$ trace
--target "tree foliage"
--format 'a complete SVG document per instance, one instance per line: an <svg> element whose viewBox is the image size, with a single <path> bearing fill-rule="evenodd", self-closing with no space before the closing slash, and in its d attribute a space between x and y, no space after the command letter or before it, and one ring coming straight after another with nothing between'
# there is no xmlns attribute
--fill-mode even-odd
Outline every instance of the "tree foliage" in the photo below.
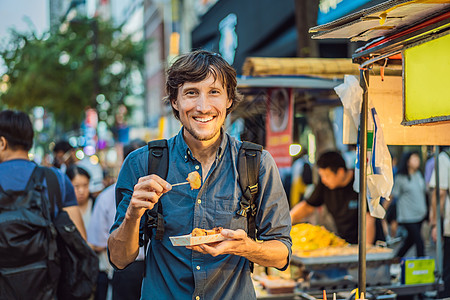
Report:
<svg viewBox="0 0 450 300"><path fill-rule="evenodd" d="M85 108L96 108L99 104L96 100L98 95L103 94L106 102L101 106L109 115L113 115L117 108L123 103L126 96L136 94L130 79L133 73L139 71L142 75L144 44L131 41L131 36L122 34L119 28L97 19L81 19L70 22L66 30L45 33L40 39L34 34L12 32L8 43L0 48L0 54L6 64L6 75L8 88L2 94L0 90L0 100L8 107L27 111L36 106L42 106L54 115L56 121L66 129L77 128L84 116Z"/></svg>

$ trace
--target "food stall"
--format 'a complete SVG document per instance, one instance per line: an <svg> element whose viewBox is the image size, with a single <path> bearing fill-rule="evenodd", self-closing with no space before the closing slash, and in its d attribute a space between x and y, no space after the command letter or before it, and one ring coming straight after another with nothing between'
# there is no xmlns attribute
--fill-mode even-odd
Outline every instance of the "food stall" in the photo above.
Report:
<svg viewBox="0 0 450 300"><path fill-rule="evenodd" d="M370 68L374 65L385 67L391 64L397 64L400 57L402 64L402 81L396 83L384 83L385 78L375 79L375 83L382 92L388 90L401 90L401 96L396 105L400 104L401 111L384 111L384 119L400 117L401 121L393 125L412 126L393 130L386 121L383 128L387 144L397 144L446 145L450 144L448 133L450 116L450 98L446 90L447 70L450 60L448 53L450 26L450 1L397 1L391 0L357 12L327 24L311 28L311 32L315 33L314 38L346 38L355 41L371 41L353 54L353 62L360 65L360 84L363 90L362 103L360 118L360 133L359 137L361 150L359 155L360 161L366 163L367 147L367 127L369 98L377 109L383 124L382 110L394 102L391 97L382 97L378 99L371 94L369 83ZM358 286L360 291L366 291L366 255L364 230L366 202L366 164L362 163L360 177L359 256ZM440 241L438 238L437 250L438 280L441 270ZM433 288L438 289L438 281ZM387 131L392 136L387 137ZM439 219L439 209L437 213Z"/></svg>
<svg viewBox="0 0 450 300"><path fill-rule="evenodd" d="M330 107L342 105L333 88L342 83L344 74L359 74L358 67L348 59L271 58L260 58L252 57L247 59L243 69L247 75L238 79L238 90L247 97L263 97L264 112L267 120L266 148L271 152L279 168L286 166L286 159L290 158L288 153L277 151L279 149L287 150L289 145L292 141L292 133L285 128L293 125L289 119L293 117L292 106L303 106L302 99L293 99L292 94L307 90L311 93L321 93L322 97L315 97L315 101L312 105L326 105ZM350 291L356 288L358 284L357 276L358 272L358 249L356 245L351 246L321 226L308 226L308 224L299 224L294 227L292 234L294 241L294 254L289 271L279 274L265 276L266 270L256 270L253 277L265 288L257 298L262 299L271 298L296 299L300 297L312 297L321 295L324 289L331 293L342 293ZM370 281L377 287L390 284L389 264L394 254L391 249L380 247L374 247L369 250L368 258ZM278 104L278 108L284 106L290 108L280 114L283 120L287 121L282 130L271 132L270 124L273 122L270 105L275 91L285 88L288 101L284 105ZM400 78L401 73L398 68L391 68L385 72L394 78ZM296 238L310 236L310 239L301 242ZM255 110L254 98L251 107L243 109L247 113L250 108ZM322 94L326 93L330 95L325 102ZM380 74L380 66L374 69L374 73ZM303 250L307 244L308 251ZM335 274L327 276L330 271ZM298 226L303 227L300 233Z"/></svg>
<svg viewBox="0 0 450 300"><path fill-rule="evenodd" d="M450 1L423 1L391 0L365 9L326 24L311 28L315 38L345 38L354 41L367 41L366 45L356 51L352 58L354 63L359 65L360 84L363 90L360 120L360 132L351 126L348 117L343 120L344 139L346 143L355 143L359 136L360 145L359 162L367 162L367 130L369 99L377 110L381 123L386 144L395 145L450 145L450 94L447 90L450 59L448 54L450 33ZM361 163L360 168L359 221L359 243L357 251L350 255L306 256L294 252L292 265L299 267L307 266L310 270L319 270L325 267L345 267L349 273L355 274L352 269L357 265L356 284L360 292L372 294L371 299L385 299L391 295L393 300L398 296L414 295L428 291L438 291L442 286L442 252L439 238L437 243L436 270L431 278L432 282L409 283L377 281L377 277L371 273L373 270L383 272L383 268L392 258L392 252L371 252L365 245L365 218L367 190L366 163ZM327 293L338 293L351 290L355 284L354 280L347 284L343 281L317 285L310 284L309 289L299 289L297 285L292 294L283 296L287 299L308 299L312 296L321 298L320 289L326 289ZM401 70L402 76L389 76L383 71L391 68ZM372 76L374 66L380 69L380 76ZM440 212L438 208L437 213L438 235L440 232ZM270 298L273 296L269 295L260 298ZM281 295L272 298L282 299ZM434 168L438 168L438 160Z"/></svg>

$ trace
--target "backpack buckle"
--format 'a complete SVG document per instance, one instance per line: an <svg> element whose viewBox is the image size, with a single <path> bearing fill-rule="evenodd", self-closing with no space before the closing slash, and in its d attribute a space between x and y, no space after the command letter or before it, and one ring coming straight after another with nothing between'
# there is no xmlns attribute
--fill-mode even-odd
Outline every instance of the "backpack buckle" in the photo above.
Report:
<svg viewBox="0 0 450 300"><path fill-rule="evenodd" d="M254 184L256 185L248 186L248 188L250 191L250 192L252 195L257 193L258 191L258 183Z"/></svg>
<svg viewBox="0 0 450 300"><path fill-rule="evenodd" d="M255 204L252 204L250 208L251 214L253 216L255 216L257 211L257 208Z"/></svg>
<svg viewBox="0 0 450 300"><path fill-rule="evenodd" d="M242 203L242 200L240 203L240 208L237 212L236 211L237 215L244 217L247 217L247 214L250 209L250 206L247 204Z"/></svg>

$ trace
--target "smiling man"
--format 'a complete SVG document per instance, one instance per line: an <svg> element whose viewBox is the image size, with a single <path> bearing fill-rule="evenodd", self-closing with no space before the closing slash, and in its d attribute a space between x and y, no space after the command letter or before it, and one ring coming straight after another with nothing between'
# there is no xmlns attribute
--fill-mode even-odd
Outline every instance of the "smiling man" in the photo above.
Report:
<svg viewBox="0 0 450 300"><path fill-rule="evenodd" d="M167 178L163 179L156 175L148 175L148 147L141 148L130 154L124 162L118 178L116 194L120 201L108 244L111 262L119 269L124 268L133 261L138 253L138 243L141 218L147 209L152 209L157 202L163 206L164 226L165 231L162 240L156 240L154 234L147 250L146 269L142 290L142 299L256 299L250 273L250 262L280 269L287 268L291 254L290 223L288 204L277 168L273 159L267 151L262 151L258 178L259 190L255 203L257 208L255 217L258 243L247 236L247 218L237 214L243 193L240 187L237 160L241 143L225 133L223 127L226 117L242 98L236 91L236 72L220 55L206 51L195 51L179 57L169 69L166 84L167 98L175 117L184 125L177 135L168 140L169 156L169 168ZM210 229L223 226L222 234L226 237L225 241L188 247L174 247L168 237L187 234L194 228ZM187 185L171 187L170 183L182 182L193 171L199 172L202 178L202 184L199 190L191 190Z"/></svg>
<svg viewBox="0 0 450 300"><path fill-rule="evenodd" d="M302 221L306 217L312 214L318 206L325 205L333 218L337 229L337 234L351 244L358 244L358 194L353 190L354 174L353 170L347 169L343 157L338 152L330 151L321 155L317 162L318 170L320 181L309 198L294 206L290 212L292 224L296 224ZM376 237L376 220L367 212L366 219L367 223L366 230L367 235L366 239L368 244L374 244Z"/></svg>

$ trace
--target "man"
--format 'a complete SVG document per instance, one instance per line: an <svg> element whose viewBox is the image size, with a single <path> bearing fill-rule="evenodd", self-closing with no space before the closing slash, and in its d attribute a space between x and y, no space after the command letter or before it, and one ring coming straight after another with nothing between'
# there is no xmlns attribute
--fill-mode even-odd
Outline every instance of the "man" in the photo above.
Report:
<svg viewBox="0 0 450 300"><path fill-rule="evenodd" d="M53 165L57 168L62 170L62 172L65 172L67 168L74 164L78 162L78 158L77 160L76 155L75 149L71 146L69 142L64 140L61 140L56 143L53 149L54 158Z"/></svg>
<svg viewBox="0 0 450 300"><path fill-rule="evenodd" d="M37 164L29 160L28 153L32 146L34 134L31 121L26 113L17 111L5 110L0 113L0 186L5 189L19 191L24 190L27 183L31 175ZM86 240L86 233L76 199L73 187L68 177L55 168L52 169L58 177L64 210L67 212L81 234Z"/></svg>
<svg viewBox="0 0 450 300"><path fill-rule="evenodd" d="M68 141L62 140L55 144L53 149L54 157L54 166L60 169L65 173L67 169L71 166L75 164L88 172L90 176L89 187L89 191L93 198L95 199L100 193L104 188L103 179L103 170L99 163L93 164L89 158L85 156L83 159L79 160L76 156L76 150Z"/></svg>
<svg viewBox="0 0 450 300"><path fill-rule="evenodd" d="M45 224L58 213L58 207L55 203L53 216L48 213L53 210L49 209L47 180L35 177L40 174L37 164L29 160L28 153L32 146L34 133L30 119L25 113L8 110L0 111L0 198L1 202L0 217L2 221L1 233L2 255L0 283L0 299L54 299L57 287L56 277L58 272L52 267L56 262L54 253L56 246L56 241L52 238L50 226ZM86 234L72 185L67 177L55 169L50 169L55 173L61 193L62 207L68 214L84 238L86 238Z"/></svg>
<svg viewBox="0 0 450 300"><path fill-rule="evenodd" d="M442 147L439 156L439 184L440 206L443 222L442 232L443 236L443 272L444 290L439 293L439 297L442 298L450 297L450 200L449 196L450 176L450 159L448 154L446 151L448 147ZM437 241L436 218L436 207L437 203L436 198L436 173L434 169L429 184L431 191L430 223L432 230L431 234L434 241Z"/></svg>
<svg viewBox="0 0 450 300"><path fill-rule="evenodd" d="M120 269L135 261L139 248L138 240L140 220L145 211L152 208L158 200L163 207L165 232L162 241L152 238L147 251L145 276L143 282L141 299L256 299L249 268L250 261L266 267L287 268L291 256L290 222L288 204L274 160L267 151L262 151L259 175L259 191L256 201L257 210L256 214L257 242L247 237L247 218L237 215L242 191L238 182L237 156L241 142L237 141L224 132L223 125L226 117L241 99L236 90L236 71L218 54L205 51L196 51L179 57L169 69L166 85L167 99L171 104L175 117L184 125L177 135L168 140L169 154L169 168L166 181L156 175L148 175L148 147L143 147L130 154L124 162L118 178L116 194L121 200L108 243L111 262ZM223 227L222 235L227 239L221 242L184 247L173 247L168 237L187 234L194 228L212 229L217 226ZM184 181L188 174L196 169L202 177L202 186L197 190L191 190L186 184L172 188L171 184Z"/></svg>
<svg viewBox="0 0 450 300"><path fill-rule="evenodd" d="M318 170L320 181L309 198L296 205L290 212L292 224L296 224L302 221L306 217L312 214L316 208L324 204L334 219L338 235L353 245L358 243L358 195L353 189L354 174L352 170L347 169L343 158L338 152L330 151L321 155L317 162ZM368 212L366 216L367 231L366 242L372 245L375 241L375 219Z"/></svg>

